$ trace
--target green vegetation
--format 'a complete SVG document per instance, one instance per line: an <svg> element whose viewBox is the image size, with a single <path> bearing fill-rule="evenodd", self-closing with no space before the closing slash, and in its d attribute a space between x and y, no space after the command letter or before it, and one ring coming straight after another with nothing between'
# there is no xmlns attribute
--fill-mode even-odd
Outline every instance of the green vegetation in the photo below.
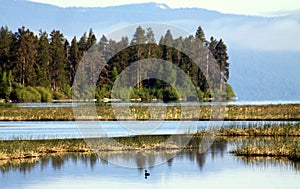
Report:
<svg viewBox="0 0 300 189"><path fill-rule="evenodd" d="M48 102L52 101L52 94L51 90L43 87L25 87L19 84L15 83L13 86L14 89L10 95L10 99L14 101L23 102Z"/></svg>
<svg viewBox="0 0 300 189"><path fill-rule="evenodd" d="M9 103L0 103L0 108L3 108L1 109L6 108L7 109L8 108L15 107L15 104Z"/></svg>
<svg viewBox="0 0 300 189"><path fill-rule="evenodd" d="M98 77L92 79L97 80L95 98L100 101L104 98L110 98L112 87L114 82L122 71L133 63L146 59L158 59L167 61L182 69L196 88L198 94L190 99L198 99L203 100L211 98L212 91L216 98L221 96L230 99L234 96L233 90L227 82L229 78L229 65L228 60L227 47L222 39L218 40L212 37L207 41L201 27L198 27L195 35L184 37L173 38L172 34L170 30L156 42L154 34L151 28L144 29L138 26L130 42L129 37L125 36L119 41L112 40L102 36L99 43L91 28L88 34L85 32L78 42L75 36L70 43L59 30L53 30L49 35L44 31L40 30L38 36L24 27L19 28L17 32L12 32L6 27L1 27L0 32L0 98L17 102L48 102L53 99L57 100L62 99L71 98L73 84L76 72L79 64L92 46L96 46L104 55L103 59L104 63L108 62ZM182 97L173 89L179 86L186 86L181 77L175 71L170 71L170 67L161 65L158 70L157 74L163 80L155 79L141 80L141 74L138 70L137 73L129 72L125 74L135 77L137 85L133 86L130 98L139 99L143 101L148 101L154 99L160 99L166 101L174 101ZM170 84L162 81L167 78L172 80ZM121 79L125 84L129 82L127 77ZM194 60L198 60L202 63L199 67ZM187 55L187 51L192 53ZM84 70L89 72L94 70Z"/></svg>
<svg viewBox="0 0 300 189"><path fill-rule="evenodd" d="M43 102L51 102L52 98L51 90L47 89L43 87L36 87L35 89L40 93L41 97L40 101Z"/></svg>
<svg viewBox="0 0 300 189"><path fill-rule="evenodd" d="M233 99L235 96L236 98L236 96L231 86L232 85L227 84L225 85L226 87L226 94L225 94L228 100Z"/></svg>

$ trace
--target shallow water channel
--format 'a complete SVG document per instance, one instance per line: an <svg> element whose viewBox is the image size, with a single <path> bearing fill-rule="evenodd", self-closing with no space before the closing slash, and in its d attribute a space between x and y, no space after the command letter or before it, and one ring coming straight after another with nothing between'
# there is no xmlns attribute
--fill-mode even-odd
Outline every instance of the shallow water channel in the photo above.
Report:
<svg viewBox="0 0 300 189"><path fill-rule="evenodd" d="M44 157L40 159L28 159L24 161L17 160L9 162L0 161L0 188L73 188L121 188L125 189L140 188L231 188L300 188L300 164L289 161L285 159L261 158L255 161L241 157L237 157L230 153L242 141L230 140L222 140L213 144L206 153L199 153L199 149L185 150L175 152L166 150L158 153L154 151L150 152L146 150L138 152L101 152L101 157L105 157L105 160L96 155L78 154L66 154ZM152 128L153 121L149 126L144 122L74 122L0 122L0 140L31 139L60 139L89 137L110 136L127 136L143 134L157 135L162 134L170 134L191 133L211 127L229 127L233 125L242 127L283 124L288 122L263 122L257 121L225 122L216 122L206 121L191 122L165 121L156 123L157 127ZM96 133L93 129L101 127L102 134ZM147 168L151 175L145 178L144 172ZM140 130L142 124L144 129Z"/></svg>
<svg viewBox="0 0 300 189"><path fill-rule="evenodd" d="M297 122L264 121L156 121L152 122L142 121L101 121L97 122L87 121L80 122L62 121L0 121L0 140L9 140L22 139L26 140L35 139L56 139L79 138L100 137L104 136L113 137L121 136L144 135L142 134L151 135L163 135L195 133L195 132L211 128L215 128L235 126L243 127L271 125L286 124L292 124Z"/></svg>
<svg viewBox="0 0 300 189"><path fill-rule="evenodd" d="M147 156L147 153L142 151L132 156L127 153L100 152L107 156L107 161L100 159L97 155L69 154L45 157L38 160L30 160L23 162L14 162L8 163L1 167L0 172L0 188L73 188L121 188L125 189L140 188L223 188L289 188L294 189L300 187L300 165L289 161L270 158L261 158L256 161L235 156L228 152L235 148L236 142L228 140L214 143L208 151L200 154L197 149L180 151L175 156L168 156L168 152L164 153L153 153L155 156ZM111 160L117 159L121 162L131 162L133 166L131 168L113 164ZM150 175L145 179L144 170L147 169Z"/></svg>

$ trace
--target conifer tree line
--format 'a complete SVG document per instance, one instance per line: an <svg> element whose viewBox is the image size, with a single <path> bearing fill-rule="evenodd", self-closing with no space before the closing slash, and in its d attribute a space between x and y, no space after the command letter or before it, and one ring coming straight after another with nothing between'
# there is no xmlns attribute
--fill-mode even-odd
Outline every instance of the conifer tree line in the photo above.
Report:
<svg viewBox="0 0 300 189"><path fill-rule="evenodd" d="M207 84L204 70L199 70L185 54L181 53L178 49L191 48L195 43L195 39L199 39L202 45L209 49L213 57L207 57L209 54L201 56L207 59L214 58L217 62L221 70L220 79L221 83L227 88L227 97L231 97L234 95L231 88L227 83L229 76L229 65L228 60L227 47L223 41L212 38L207 40L201 27L199 27L194 35L186 37L173 38L171 31L169 29L165 35L161 37L159 42L156 41L154 33L151 28L145 29L139 26L130 41L127 35L119 41L108 39L103 35L98 42L92 29L88 32L84 33L80 38L75 37L69 42L59 30L54 30L49 34L41 29L37 35L24 27L19 28L17 32L14 33L7 28L2 26L0 30L0 98L8 100L19 101L50 101L54 99L71 98L72 86L78 65L83 57L93 45L97 44L108 63L102 71L97 82L96 97L99 100L105 98L110 98L110 91L114 81L123 70L132 63L138 60L153 58L161 59L169 61L178 66L189 76L196 87L200 98L209 97L210 92ZM147 99L154 98L162 98L177 99L176 93L169 84L158 80L139 81L139 75L136 73L129 74L136 74L138 84L132 92L132 97L137 98ZM162 43L168 45L158 45Z"/></svg>

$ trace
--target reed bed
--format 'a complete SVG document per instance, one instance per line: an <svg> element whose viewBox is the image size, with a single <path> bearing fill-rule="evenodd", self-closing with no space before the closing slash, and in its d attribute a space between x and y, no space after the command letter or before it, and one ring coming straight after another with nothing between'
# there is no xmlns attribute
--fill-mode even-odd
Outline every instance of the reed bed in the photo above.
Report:
<svg viewBox="0 0 300 189"><path fill-rule="evenodd" d="M49 155L64 153L74 153L72 152L88 153L92 154L96 152L98 153L110 151L120 152L125 151L148 150L172 150L197 148L202 138L198 137L190 138L193 136L187 135L178 135L174 136L168 135L144 135L142 136L118 137L112 138L108 138L78 139L69 139L61 140L63 139L45 140L26 140L0 141L0 160L12 160L19 159L36 158Z"/></svg>
<svg viewBox="0 0 300 189"><path fill-rule="evenodd" d="M165 140L172 136L162 135L160 136L141 136L123 137L119 137L113 138L114 140L106 138L92 139L86 139L86 142L82 139L69 139L61 140L63 139L45 140L20 140L0 141L0 160L10 160L19 159L36 158L49 155L64 153L71 153L75 152L86 153L95 153L94 150L103 151L114 151L135 150L144 149L149 150L156 149L163 149L174 148L178 149L179 147L173 144L166 144ZM112 146L111 141L115 141ZM94 148L91 149L90 145Z"/></svg>
<svg viewBox="0 0 300 189"><path fill-rule="evenodd" d="M218 135L223 136L275 136L273 137L282 136L287 136L285 137L292 136L300 136L300 123L276 123L272 124L266 124L258 125L260 124L255 124L241 125L243 126L237 125L232 125L229 127L224 127L218 130Z"/></svg>
<svg viewBox="0 0 300 189"><path fill-rule="evenodd" d="M185 107L175 106L154 106L150 108L143 106L134 106L130 107L131 115L128 119L128 110L121 106L119 107L113 107L109 105L105 106L96 106L97 115L99 120L114 120L118 119L131 120L135 119L140 120L158 119L159 120L210 120L212 115L212 110L218 111L218 108L212 108L212 106L189 106ZM300 120L300 104L286 104L284 105L262 105L258 106L254 105L240 106L226 106L223 113L222 109L220 112L214 112L214 115L219 115L219 117L213 117L227 120L286 120L295 121ZM2 105L0 108L0 120L5 121L46 121L71 121L75 120L72 107L41 108L25 108L7 105ZM78 107L74 109L84 115L89 115L89 112L86 113L82 110L91 111L84 108L79 110ZM89 120L89 117L82 116L76 119ZM115 116L114 112L119 112L117 117Z"/></svg>
<svg viewBox="0 0 300 189"><path fill-rule="evenodd" d="M300 123L281 123L279 124L269 124L259 125L255 124L243 126L237 125L233 125L229 127L224 127L220 129L214 130L214 134L215 134L219 137L225 137L227 141L233 138L235 139L239 138L242 144L238 146L236 151L231 152L238 156L243 156L248 158L259 157L284 157L289 159L295 162L300 162ZM207 131L200 131L195 135L199 136L203 136Z"/></svg>
<svg viewBox="0 0 300 189"><path fill-rule="evenodd" d="M76 152L89 153L95 153L91 150L90 146L99 151L113 151L136 150L157 150L180 149L185 149L198 148L201 140L206 131L200 131L192 137L190 134L180 135L148 135L121 137L117 137L113 138L116 143L110 143L111 139L104 138L100 139L86 139L87 143L82 139L72 139L36 140L20 140L0 141L0 160L7 160L33 158L45 156L51 154ZM294 161L300 161L300 123L288 123L286 124L273 125L273 124L260 126L256 125L241 126L235 125L217 130L217 136L216 140L236 140L243 141L242 144L233 153L237 155L249 157L253 156L265 156L286 157ZM252 138L254 140L247 140L248 137Z"/></svg>
<svg viewBox="0 0 300 189"><path fill-rule="evenodd" d="M298 137L295 138L291 137L282 137L284 138L278 137L280 138L275 138L272 140L267 140L261 139L253 141L249 141L245 142L236 150L231 153L233 153L238 156L251 157L285 157L295 162L300 162L300 138Z"/></svg>
<svg viewBox="0 0 300 189"><path fill-rule="evenodd" d="M27 158L35 158L51 154L61 153L78 152L92 152L88 145L82 140L72 139L70 140L22 140L4 141L0 141L0 160L26 159Z"/></svg>

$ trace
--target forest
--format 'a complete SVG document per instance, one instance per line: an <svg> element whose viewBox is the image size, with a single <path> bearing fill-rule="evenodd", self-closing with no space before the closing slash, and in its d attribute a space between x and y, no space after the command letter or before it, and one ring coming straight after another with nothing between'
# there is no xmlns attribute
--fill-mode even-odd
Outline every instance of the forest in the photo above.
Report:
<svg viewBox="0 0 300 189"><path fill-rule="evenodd" d="M52 100L71 99L72 97L73 84L77 69L80 63L91 47L95 47L102 53L105 65L97 79L94 96L97 101L101 101L105 98L111 98L111 92L114 82L122 71L134 62L145 59L159 59L168 61L182 69L188 76L197 90L197 99L201 101L212 98L212 93L219 94L214 96L230 99L235 96L232 88L227 82L229 78L229 59L226 45L222 39L218 40L213 37L207 40L201 27L199 26L195 34L189 36L174 38L171 31L169 29L163 37L162 35L157 43L153 29L147 28L137 27L133 36L124 36L118 41L108 38L103 34L99 41L91 28L89 32L85 32L78 40L76 36L69 42L59 30L54 30L49 34L45 31L40 30L38 35L23 26L14 33L7 26L2 26L0 30L0 98L6 101L19 102L51 102ZM181 84L176 79L173 85L162 80L156 79L141 80L138 73L127 73L130 75L135 75L137 81L137 85L131 89L130 98L146 101L153 99L161 99L164 101L178 100L180 97L173 86ZM193 53L203 64L197 65L192 57ZM177 78L174 73L170 73L169 77ZM213 83L217 83L217 85L212 87ZM184 53L185 52L192 52L192 54ZM166 69L165 67L158 70ZM217 68L213 67L217 64Z"/></svg>

